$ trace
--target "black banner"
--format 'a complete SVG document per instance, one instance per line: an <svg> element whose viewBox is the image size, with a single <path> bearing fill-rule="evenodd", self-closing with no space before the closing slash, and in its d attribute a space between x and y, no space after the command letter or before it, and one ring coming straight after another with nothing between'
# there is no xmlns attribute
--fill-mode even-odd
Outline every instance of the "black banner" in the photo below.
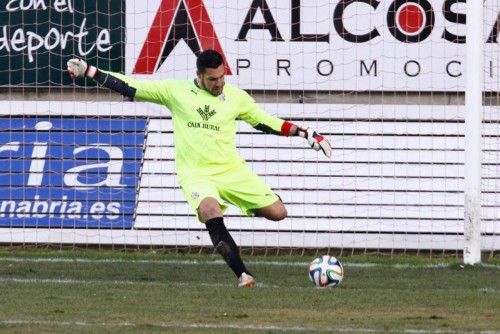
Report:
<svg viewBox="0 0 500 334"><path fill-rule="evenodd" d="M66 61L73 57L80 58L103 69L120 72L124 70L125 38L125 0L109 0L105 1L85 0L78 1L70 0L5 0L0 2L0 85L9 86L54 86L69 85L73 83L66 70Z"/></svg>

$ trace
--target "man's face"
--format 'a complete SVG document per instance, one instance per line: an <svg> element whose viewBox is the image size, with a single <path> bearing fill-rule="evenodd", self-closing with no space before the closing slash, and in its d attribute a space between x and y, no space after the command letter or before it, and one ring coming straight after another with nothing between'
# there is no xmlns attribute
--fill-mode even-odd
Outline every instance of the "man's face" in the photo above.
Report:
<svg viewBox="0 0 500 334"><path fill-rule="evenodd" d="M198 72L197 74L199 83L201 87L210 93L215 96L219 96L223 92L223 88L225 83L224 79L225 73L225 68L222 63L220 66L214 69L212 68L206 68L206 71L203 73Z"/></svg>

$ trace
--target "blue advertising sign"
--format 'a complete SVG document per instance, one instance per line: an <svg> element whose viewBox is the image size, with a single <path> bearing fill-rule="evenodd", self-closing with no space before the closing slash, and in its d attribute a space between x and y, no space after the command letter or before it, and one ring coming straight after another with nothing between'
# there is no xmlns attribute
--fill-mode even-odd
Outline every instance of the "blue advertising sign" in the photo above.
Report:
<svg viewBox="0 0 500 334"><path fill-rule="evenodd" d="M27 118L0 118L0 227L34 227L109 228L130 229L133 225L133 219L146 127L146 119L74 118Z"/></svg>

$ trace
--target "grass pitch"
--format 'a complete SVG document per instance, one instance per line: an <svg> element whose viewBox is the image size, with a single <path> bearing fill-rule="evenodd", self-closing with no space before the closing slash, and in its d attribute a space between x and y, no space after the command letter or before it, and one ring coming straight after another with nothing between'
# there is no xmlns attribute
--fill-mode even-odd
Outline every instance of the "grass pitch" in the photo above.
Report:
<svg viewBox="0 0 500 334"><path fill-rule="evenodd" d="M435 260L407 257L363 257L353 256L341 258L345 268L345 279L341 286L333 289L316 289L307 277L308 262L314 257L243 256L258 281L258 287L251 289L237 288L235 278L230 270L216 255L179 255L139 252L135 253L83 251L2 250L0 254L0 331L12 333L191 333L358 332L429 333L500 332L500 261L493 259L486 266L462 267L459 260Z"/></svg>

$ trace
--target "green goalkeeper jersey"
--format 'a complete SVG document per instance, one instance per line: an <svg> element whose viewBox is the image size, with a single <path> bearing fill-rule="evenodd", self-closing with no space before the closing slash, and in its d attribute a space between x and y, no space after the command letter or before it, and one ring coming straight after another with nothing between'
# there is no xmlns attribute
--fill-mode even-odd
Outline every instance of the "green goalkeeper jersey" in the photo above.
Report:
<svg viewBox="0 0 500 334"><path fill-rule="evenodd" d="M166 106L172 113L175 147L176 170L180 177L188 177L193 174L208 175L221 173L244 162L238 155L235 143L238 118L254 127L263 128L268 132L279 134L284 120L270 115L259 108L251 96L244 91L231 84L226 83L222 95L214 96L196 85L194 81L186 80L156 80L152 81L140 80L135 80L117 73L110 73L126 82L136 90L135 98L139 100L148 101Z"/></svg>

